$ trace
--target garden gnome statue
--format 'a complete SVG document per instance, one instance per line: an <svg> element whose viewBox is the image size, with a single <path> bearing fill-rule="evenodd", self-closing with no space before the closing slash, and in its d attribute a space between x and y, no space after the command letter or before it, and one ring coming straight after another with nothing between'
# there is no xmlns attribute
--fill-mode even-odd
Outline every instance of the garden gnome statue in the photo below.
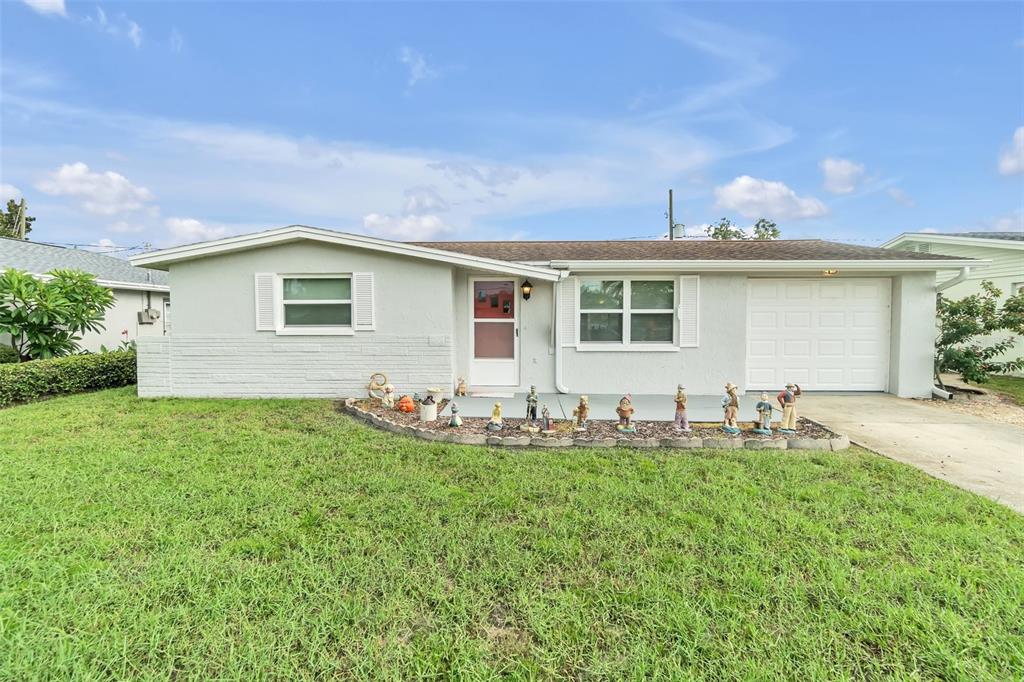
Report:
<svg viewBox="0 0 1024 682"><path fill-rule="evenodd" d="M546 404L544 404L541 411L541 433L548 434L554 433L554 423L551 417L550 412Z"/></svg>
<svg viewBox="0 0 1024 682"><path fill-rule="evenodd" d="M756 433L764 435L771 435L771 420L773 407L769 400L768 393L762 393L759 401L755 406L757 414L756 427L752 430Z"/></svg>
<svg viewBox="0 0 1024 682"><path fill-rule="evenodd" d="M529 394L527 396L526 401L527 405L526 414L526 419L532 426L537 420L538 398L535 385L531 385Z"/></svg>
<svg viewBox="0 0 1024 682"><path fill-rule="evenodd" d="M777 395L777 399L781 406L783 411L783 415L779 430L784 433L791 434L796 432L797 423L796 400L802 393L800 387L793 383L787 383L786 388Z"/></svg>
<svg viewBox="0 0 1024 682"><path fill-rule="evenodd" d="M674 426L676 431L690 433L691 429L689 425L686 411L687 399L684 387L681 384L677 386L677 392L675 396L675 411Z"/></svg>
<svg viewBox="0 0 1024 682"><path fill-rule="evenodd" d="M386 383L383 388L383 392L382 403L384 407L390 408L394 408L395 404L395 395L394 397L395 387L390 383Z"/></svg>
<svg viewBox="0 0 1024 682"><path fill-rule="evenodd" d="M581 395L578 406L572 410L575 421L575 430L578 431L583 432L587 430L587 424L589 417L589 397L586 395Z"/></svg>
<svg viewBox="0 0 1024 682"><path fill-rule="evenodd" d="M615 426L619 432L626 433L635 433L635 428L632 422L632 417L635 410L632 405L630 394L627 394L620 399L616 412L619 418L619 423Z"/></svg>
<svg viewBox="0 0 1024 682"><path fill-rule="evenodd" d="M722 405L724 409L724 420L721 428L725 432L731 434L737 434L741 432L737 425L738 409L738 405L737 386L729 382L725 385L726 394L722 400Z"/></svg>
<svg viewBox="0 0 1024 682"><path fill-rule="evenodd" d="M457 403L453 401L451 404L451 416L449 420L449 427L457 428L462 426L462 419L459 413L459 409Z"/></svg>
<svg viewBox="0 0 1024 682"><path fill-rule="evenodd" d="M455 395L459 397L463 397L467 395L467 386L464 378L459 377L456 385Z"/></svg>
<svg viewBox="0 0 1024 682"><path fill-rule="evenodd" d="M502 414L502 405L500 402L496 402L492 411L492 415L486 426L487 431L500 431L503 425Z"/></svg>

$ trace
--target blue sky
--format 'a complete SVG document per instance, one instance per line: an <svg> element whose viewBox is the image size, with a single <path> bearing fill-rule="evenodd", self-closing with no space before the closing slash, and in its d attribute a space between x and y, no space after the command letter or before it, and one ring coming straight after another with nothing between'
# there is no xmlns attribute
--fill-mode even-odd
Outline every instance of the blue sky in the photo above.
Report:
<svg viewBox="0 0 1024 682"><path fill-rule="evenodd" d="M1 2L0 183L26 197L37 220L33 239L57 242L165 246L299 222L399 239L523 239L624 238L663 234L667 188L675 187L677 219L693 230L724 215L745 226L761 215L776 220L786 238L817 237L876 244L903 231L1024 229L1024 3L977 3L462 4L222 3L80 3L55 0Z"/></svg>

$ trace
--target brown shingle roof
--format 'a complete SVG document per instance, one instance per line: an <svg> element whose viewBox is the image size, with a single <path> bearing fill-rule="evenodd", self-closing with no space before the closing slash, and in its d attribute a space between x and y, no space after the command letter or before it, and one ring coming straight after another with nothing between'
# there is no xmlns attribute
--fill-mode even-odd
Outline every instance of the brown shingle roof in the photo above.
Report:
<svg viewBox="0 0 1024 682"><path fill-rule="evenodd" d="M420 246L506 261L524 262L624 260L678 260L682 261L705 260L772 261L812 260L833 261L862 260L963 260L957 257L893 250L816 240L734 241L699 240L664 240L650 241L632 240L628 241L474 241L452 242L413 242Z"/></svg>

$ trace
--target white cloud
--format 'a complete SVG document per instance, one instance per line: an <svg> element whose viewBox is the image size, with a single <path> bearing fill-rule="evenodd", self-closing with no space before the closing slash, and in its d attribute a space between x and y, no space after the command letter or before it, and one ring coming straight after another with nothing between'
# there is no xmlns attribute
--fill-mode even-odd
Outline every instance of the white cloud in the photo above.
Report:
<svg viewBox="0 0 1024 682"><path fill-rule="evenodd" d="M196 219L190 218L170 217L163 222L174 240L178 243L187 243L204 241L216 239L226 236L229 232L228 227L221 225L208 225Z"/></svg>
<svg viewBox="0 0 1024 682"><path fill-rule="evenodd" d="M407 67L408 73L407 85L411 88L420 82L431 80L439 76L439 71L430 65L422 53L408 46L403 46L399 51L398 60Z"/></svg>
<svg viewBox="0 0 1024 682"><path fill-rule="evenodd" d="M385 238L410 241L430 240L451 230L440 218L434 215L408 215L399 217L370 213L363 217L364 228L369 232Z"/></svg>
<svg viewBox="0 0 1024 682"><path fill-rule="evenodd" d="M182 34L176 28L172 28L169 39L169 45L172 52L180 53L184 44L184 39Z"/></svg>
<svg viewBox="0 0 1024 682"><path fill-rule="evenodd" d="M1024 125L1015 130L1010 148L1004 150L999 159L999 172L1004 175L1018 174L1024 171Z"/></svg>
<svg viewBox="0 0 1024 682"><path fill-rule="evenodd" d="M139 24L127 17L124 13L120 13L111 19L101 7L97 6L94 14L83 18L82 23L117 38L125 38L131 42L135 48L140 48L143 41L143 30Z"/></svg>
<svg viewBox="0 0 1024 682"><path fill-rule="evenodd" d="M403 212L408 215L417 214L421 214L427 212L443 212L449 210L449 203L432 187L414 187L404 191L405 200L403 206Z"/></svg>
<svg viewBox="0 0 1024 682"><path fill-rule="evenodd" d="M829 157L822 160L819 165L824 175L824 188L831 193L840 194L848 194L854 191L865 173L864 165L846 159Z"/></svg>
<svg viewBox="0 0 1024 682"><path fill-rule="evenodd" d="M143 231L146 229L146 225L139 223L124 221L119 221L112 224L109 228L112 232L121 233L138 233Z"/></svg>
<svg viewBox="0 0 1024 682"><path fill-rule="evenodd" d="M64 0L23 0L25 4L40 14L56 14L62 16L66 16L66 9Z"/></svg>
<svg viewBox="0 0 1024 682"><path fill-rule="evenodd" d="M896 202L907 207L912 207L916 206L916 201L903 190L895 187L890 187L885 192Z"/></svg>
<svg viewBox="0 0 1024 682"><path fill-rule="evenodd" d="M23 197L21 190L13 185L6 183L0 183L0 203L5 204L8 199L13 199L17 200Z"/></svg>
<svg viewBox="0 0 1024 682"><path fill-rule="evenodd" d="M71 164L65 164L35 185L38 190L53 196L69 196L79 199L83 209L93 214L110 216L144 209L155 198L147 188L132 184L125 176L111 171L101 173L91 171L85 163L78 162Z"/></svg>
<svg viewBox="0 0 1024 682"><path fill-rule="evenodd" d="M812 197L801 197L782 182L759 179L745 175L736 178L729 184L715 188L716 205L720 208L736 211L748 218L766 217L772 219L801 219L819 217L827 214L828 208L819 200Z"/></svg>

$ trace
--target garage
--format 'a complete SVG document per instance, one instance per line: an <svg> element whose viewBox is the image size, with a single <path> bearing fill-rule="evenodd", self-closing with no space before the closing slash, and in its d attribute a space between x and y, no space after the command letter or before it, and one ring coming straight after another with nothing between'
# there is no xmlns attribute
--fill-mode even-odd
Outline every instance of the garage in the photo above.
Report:
<svg viewBox="0 0 1024 682"><path fill-rule="evenodd" d="M888 390L891 305L891 280L887 278L749 279L748 284L747 329L747 390L779 390L788 382L798 383L804 390L855 391L884 391Z"/></svg>

